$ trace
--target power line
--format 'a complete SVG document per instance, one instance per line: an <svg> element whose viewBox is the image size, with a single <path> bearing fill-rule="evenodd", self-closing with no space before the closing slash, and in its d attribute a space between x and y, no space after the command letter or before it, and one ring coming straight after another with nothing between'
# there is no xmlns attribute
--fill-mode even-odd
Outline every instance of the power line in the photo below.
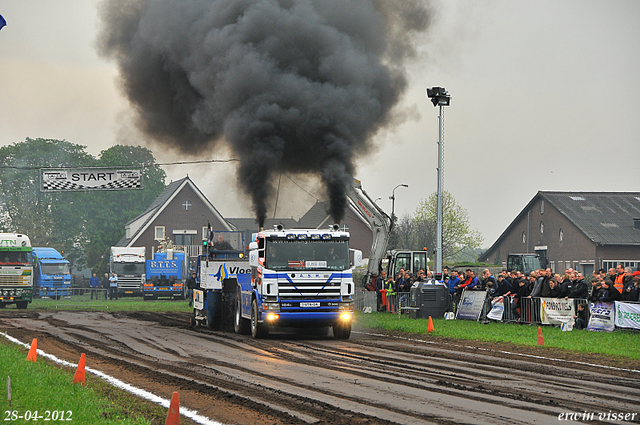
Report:
<svg viewBox="0 0 640 425"><path fill-rule="evenodd" d="M57 167L46 165L48 166L22 166L0 165L0 169L32 170L37 170L45 168L58 169L66 169L89 168L102 168L125 167L134 167L138 166L145 167L145 164L132 164L128 165L108 165L84 166L80 165L74 166L61 166ZM151 164L151 166L158 165L156 166L177 165L197 164L206 163L227 163L240 161L239 159L231 158L232 159L216 160L181 161Z"/></svg>
<svg viewBox="0 0 640 425"><path fill-rule="evenodd" d="M318 198L306 190L296 182L290 177L286 174L283 175L289 179L289 180L306 193L313 198L316 199L317 202L319 202L319 198Z"/></svg>

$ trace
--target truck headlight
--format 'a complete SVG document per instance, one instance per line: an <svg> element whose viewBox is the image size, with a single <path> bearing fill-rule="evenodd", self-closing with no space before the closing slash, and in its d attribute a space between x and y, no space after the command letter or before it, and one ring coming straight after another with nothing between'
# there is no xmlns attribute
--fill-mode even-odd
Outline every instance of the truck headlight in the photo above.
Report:
<svg viewBox="0 0 640 425"><path fill-rule="evenodd" d="M343 321L351 321L351 314L349 313L343 313L340 315L340 319Z"/></svg>
<svg viewBox="0 0 640 425"><path fill-rule="evenodd" d="M278 319L279 319L279 315L274 313L269 313L266 318L268 322L269 321L274 321Z"/></svg>
<svg viewBox="0 0 640 425"><path fill-rule="evenodd" d="M280 304L278 303L268 303L264 302L263 305L264 310L279 311L280 309Z"/></svg>
<svg viewBox="0 0 640 425"><path fill-rule="evenodd" d="M353 303L346 303L342 302L340 303L339 304L339 310L344 311L353 311Z"/></svg>

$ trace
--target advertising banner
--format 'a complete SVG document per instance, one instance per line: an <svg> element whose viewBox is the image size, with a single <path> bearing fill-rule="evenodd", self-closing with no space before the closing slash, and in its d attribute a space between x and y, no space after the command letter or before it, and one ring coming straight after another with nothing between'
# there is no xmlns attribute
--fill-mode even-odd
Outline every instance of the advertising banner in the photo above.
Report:
<svg viewBox="0 0 640 425"><path fill-rule="evenodd" d="M501 321L503 317L504 309L504 296L494 298L491 302L492 304L492 310L487 314L487 318L492 320Z"/></svg>
<svg viewBox="0 0 640 425"><path fill-rule="evenodd" d="M615 331L615 303L608 303L598 302L590 304L590 320L587 329L591 331Z"/></svg>
<svg viewBox="0 0 640 425"><path fill-rule="evenodd" d="M615 326L625 328L640 329L640 304L635 303L631 303L621 302L615 301Z"/></svg>
<svg viewBox="0 0 640 425"><path fill-rule="evenodd" d="M568 323L574 324L574 303L573 299L566 300L554 298L541 298L541 314L542 324L553 325L560 325Z"/></svg>
<svg viewBox="0 0 640 425"><path fill-rule="evenodd" d="M478 320L482 310L486 296L486 291L469 291L463 290L456 314L456 319Z"/></svg>
<svg viewBox="0 0 640 425"><path fill-rule="evenodd" d="M142 189L142 174L140 169L103 168L98 167L94 168L56 169L41 169L41 192L64 191L107 190Z"/></svg>

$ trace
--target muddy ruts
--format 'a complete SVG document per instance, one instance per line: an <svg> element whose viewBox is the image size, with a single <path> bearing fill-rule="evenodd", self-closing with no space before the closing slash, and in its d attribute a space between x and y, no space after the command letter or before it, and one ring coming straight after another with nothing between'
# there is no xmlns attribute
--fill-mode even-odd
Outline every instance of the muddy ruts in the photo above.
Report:
<svg viewBox="0 0 640 425"><path fill-rule="evenodd" d="M156 141L182 153L199 156L215 147L218 142L226 141L241 161L236 178L251 198L258 223L262 227L273 192L273 181L281 172L310 174L321 177L329 197L333 219L338 222L344 215L346 204L345 187L354 171L354 156L368 152L373 135L382 127L399 119L391 114L407 84L404 65L415 53L412 42L429 27L430 11L425 1L391 0L279 0L250 1L246 0L106 0L101 7L101 29L98 44L101 54L116 61L119 68L122 88L135 108L139 127Z"/></svg>

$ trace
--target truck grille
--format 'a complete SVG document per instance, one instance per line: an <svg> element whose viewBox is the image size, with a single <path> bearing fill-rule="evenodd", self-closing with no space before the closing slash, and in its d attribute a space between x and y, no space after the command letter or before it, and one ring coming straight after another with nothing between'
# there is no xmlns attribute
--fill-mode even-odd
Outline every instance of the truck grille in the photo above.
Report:
<svg viewBox="0 0 640 425"><path fill-rule="evenodd" d="M290 301L310 299L340 299L340 281L339 279L334 282L319 281L315 279L292 279L292 281L279 279L278 284L278 295L282 301Z"/></svg>
<svg viewBox="0 0 640 425"><path fill-rule="evenodd" d="M128 278L124 277L120 278L119 276L118 281L118 287L124 289L137 289L135 290L141 289L141 283L140 278Z"/></svg>
<svg viewBox="0 0 640 425"><path fill-rule="evenodd" d="M23 276L15 275L0 275L0 286L30 286L29 282L22 277Z"/></svg>

